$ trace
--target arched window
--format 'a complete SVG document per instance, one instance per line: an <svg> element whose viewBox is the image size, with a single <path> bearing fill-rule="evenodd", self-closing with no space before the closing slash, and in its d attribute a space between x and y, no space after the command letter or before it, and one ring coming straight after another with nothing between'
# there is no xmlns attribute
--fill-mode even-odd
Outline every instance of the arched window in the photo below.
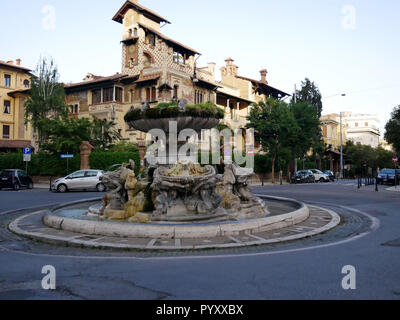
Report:
<svg viewBox="0 0 400 320"><path fill-rule="evenodd" d="M24 79L23 84L25 88L29 88L30 83L29 80L25 80Z"/></svg>
<svg viewBox="0 0 400 320"><path fill-rule="evenodd" d="M149 54L145 53L143 55L143 63L145 68L150 67L151 65L151 56Z"/></svg>

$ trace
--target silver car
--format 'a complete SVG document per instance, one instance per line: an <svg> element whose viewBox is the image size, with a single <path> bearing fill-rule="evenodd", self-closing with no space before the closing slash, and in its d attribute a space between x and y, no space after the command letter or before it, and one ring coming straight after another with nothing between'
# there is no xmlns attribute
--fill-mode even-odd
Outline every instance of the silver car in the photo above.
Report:
<svg viewBox="0 0 400 320"><path fill-rule="evenodd" d="M83 191L92 190L96 190L99 192L104 192L106 189L105 185L100 181L100 176L104 175L104 171L96 170L80 170L69 175L63 178L58 179L54 181L51 185L51 190L57 192L63 193L68 191L79 190L85 190Z"/></svg>

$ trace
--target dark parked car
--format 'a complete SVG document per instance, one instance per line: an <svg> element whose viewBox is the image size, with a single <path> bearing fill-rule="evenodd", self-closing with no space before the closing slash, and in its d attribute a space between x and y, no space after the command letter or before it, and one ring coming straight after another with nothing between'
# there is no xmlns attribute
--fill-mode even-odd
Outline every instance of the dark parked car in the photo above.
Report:
<svg viewBox="0 0 400 320"><path fill-rule="evenodd" d="M295 176L292 177L291 182L292 183L315 183L315 177L311 171L309 170L300 170L302 171L298 171Z"/></svg>
<svg viewBox="0 0 400 320"><path fill-rule="evenodd" d="M336 178L333 172L329 170L325 171L324 173L329 177L330 181L335 182Z"/></svg>
<svg viewBox="0 0 400 320"><path fill-rule="evenodd" d="M397 176L397 183L400 183L400 169L382 169L378 174L377 179L377 183L380 184L395 184L395 176Z"/></svg>
<svg viewBox="0 0 400 320"><path fill-rule="evenodd" d="M6 169L8 170L4 170L0 171L0 189L7 188L11 188L17 191L21 189L22 188L33 189L34 185L32 180L27 174L25 171L17 169Z"/></svg>

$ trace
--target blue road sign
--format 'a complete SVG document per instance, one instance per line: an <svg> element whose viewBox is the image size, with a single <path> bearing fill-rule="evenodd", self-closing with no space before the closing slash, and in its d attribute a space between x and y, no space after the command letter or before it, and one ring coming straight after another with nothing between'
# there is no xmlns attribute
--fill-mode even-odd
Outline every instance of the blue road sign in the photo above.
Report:
<svg viewBox="0 0 400 320"><path fill-rule="evenodd" d="M25 147L23 150L23 154L26 155L27 155L31 154L32 150L31 147Z"/></svg>
<svg viewBox="0 0 400 320"><path fill-rule="evenodd" d="M74 158L74 155L68 154L63 154L62 156L61 154L61 159L70 159Z"/></svg>

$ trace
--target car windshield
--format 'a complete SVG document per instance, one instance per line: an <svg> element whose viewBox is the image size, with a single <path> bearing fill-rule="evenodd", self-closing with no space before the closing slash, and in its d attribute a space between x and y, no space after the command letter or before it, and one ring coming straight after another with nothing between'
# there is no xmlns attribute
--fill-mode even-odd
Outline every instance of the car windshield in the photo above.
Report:
<svg viewBox="0 0 400 320"><path fill-rule="evenodd" d="M0 171L0 177L7 177L7 178L12 176L12 171Z"/></svg>
<svg viewBox="0 0 400 320"><path fill-rule="evenodd" d="M395 170L393 169L385 169L381 171L380 174L394 174L395 172Z"/></svg>

